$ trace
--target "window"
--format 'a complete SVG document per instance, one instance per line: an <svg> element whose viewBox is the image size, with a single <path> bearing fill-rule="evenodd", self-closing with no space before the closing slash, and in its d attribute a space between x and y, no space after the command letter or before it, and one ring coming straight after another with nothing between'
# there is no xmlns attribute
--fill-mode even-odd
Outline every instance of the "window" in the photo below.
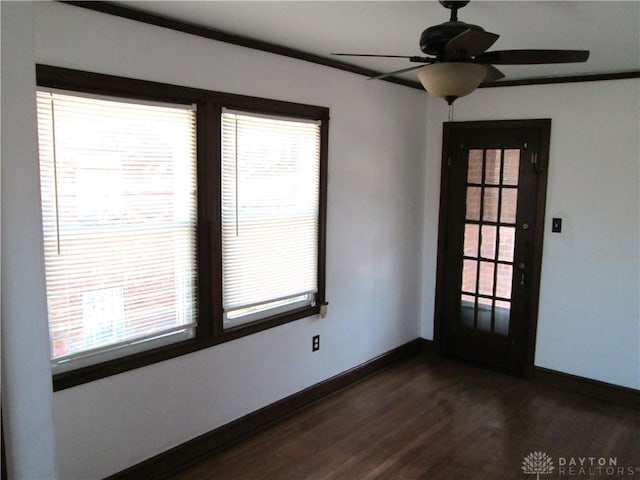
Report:
<svg viewBox="0 0 640 480"><path fill-rule="evenodd" d="M196 322L195 295L196 182L195 113L190 106L147 104L119 98L98 97L41 90L37 94L42 210L48 308L54 372L119 356L123 348L146 348L194 336Z"/></svg>
<svg viewBox="0 0 640 480"><path fill-rule="evenodd" d="M64 388L180 355L317 313L325 302L326 146L328 133L328 109L120 78L38 65L38 130L48 312L55 389Z"/></svg>
<svg viewBox="0 0 640 480"><path fill-rule="evenodd" d="M275 313L314 304L317 290L319 178L320 122L278 117L259 116L225 109L222 114L222 244L224 328L229 328L267 317Z"/></svg>

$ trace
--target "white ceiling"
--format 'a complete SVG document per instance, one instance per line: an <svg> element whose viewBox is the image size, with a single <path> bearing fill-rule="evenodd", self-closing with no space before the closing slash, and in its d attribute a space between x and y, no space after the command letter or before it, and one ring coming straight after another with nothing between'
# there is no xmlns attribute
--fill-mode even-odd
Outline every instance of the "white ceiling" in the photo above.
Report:
<svg viewBox="0 0 640 480"><path fill-rule="evenodd" d="M120 1L115 3L158 15L327 57L333 52L421 55L418 44L420 34L424 28L449 20L449 12L435 0L420 1ZM501 36L490 50L521 49L586 49L592 51L589 60L581 64L525 66L500 66L508 79L617 72L640 70L640 1L489 1L475 0L459 11L459 20L482 26L486 30ZM331 57L380 72L387 72L412 65L402 59L383 59ZM415 72L401 76L415 81Z"/></svg>

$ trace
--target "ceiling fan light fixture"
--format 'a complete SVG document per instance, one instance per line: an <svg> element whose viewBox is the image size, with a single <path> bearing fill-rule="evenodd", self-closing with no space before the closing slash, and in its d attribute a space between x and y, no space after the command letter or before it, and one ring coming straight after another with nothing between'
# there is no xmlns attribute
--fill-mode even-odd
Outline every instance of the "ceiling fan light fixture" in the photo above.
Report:
<svg viewBox="0 0 640 480"><path fill-rule="evenodd" d="M480 64L460 62L444 62L427 65L417 70L417 76L420 81L427 92L435 96L443 98L450 104L457 98L468 95L476 89L485 78L487 73L486 67Z"/></svg>

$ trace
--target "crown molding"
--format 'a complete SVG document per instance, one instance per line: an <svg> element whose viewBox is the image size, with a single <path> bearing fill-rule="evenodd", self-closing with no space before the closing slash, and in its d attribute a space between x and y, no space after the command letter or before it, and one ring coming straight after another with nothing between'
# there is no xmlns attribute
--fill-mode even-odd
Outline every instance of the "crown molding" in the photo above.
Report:
<svg viewBox="0 0 640 480"><path fill-rule="evenodd" d="M59 2L144 23L161 27L205 38L248 48L301 60L369 77L375 77L383 73L380 72L300 50L248 37L242 36L195 24L189 23L127 7L120 6L109 2L99 1L72 1L64 0ZM387 77L380 80L416 89L423 90L422 85L418 82L395 77Z"/></svg>
<svg viewBox="0 0 640 480"><path fill-rule="evenodd" d="M106 1L85 1L57 0L61 3L91 10L173 30L205 38L313 63L364 76L368 78L379 76L380 72L323 56L288 47L195 24L177 20L164 16L153 14L136 9L119 5ZM477 88L489 88L536 85L604 81L640 78L640 70L625 71L591 74L550 77L534 77L483 83ZM391 76L380 80L419 90L424 90L419 82Z"/></svg>

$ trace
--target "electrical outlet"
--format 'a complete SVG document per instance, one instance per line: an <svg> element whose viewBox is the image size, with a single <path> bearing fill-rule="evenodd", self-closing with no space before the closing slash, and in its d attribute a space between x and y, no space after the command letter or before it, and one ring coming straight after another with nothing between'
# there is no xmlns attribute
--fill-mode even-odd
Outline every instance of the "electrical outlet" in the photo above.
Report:
<svg viewBox="0 0 640 480"><path fill-rule="evenodd" d="M320 336L318 335L316 335L312 337L312 351L318 351L320 347Z"/></svg>

